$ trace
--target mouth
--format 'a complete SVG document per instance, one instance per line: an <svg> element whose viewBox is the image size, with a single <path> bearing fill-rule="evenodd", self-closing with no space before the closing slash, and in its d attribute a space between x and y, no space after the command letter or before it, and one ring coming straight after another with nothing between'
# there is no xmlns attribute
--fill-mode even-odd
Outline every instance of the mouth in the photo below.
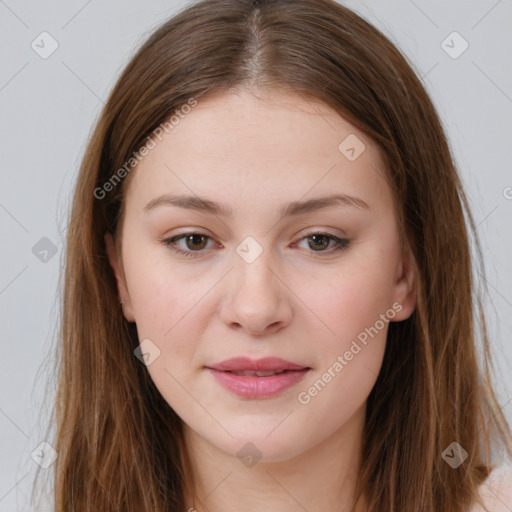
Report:
<svg viewBox="0 0 512 512"><path fill-rule="evenodd" d="M280 375L287 372L292 371L301 371L299 370L288 370L266 371L228 371L230 370L224 372L235 375L249 377L268 377L276 375Z"/></svg>
<svg viewBox="0 0 512 512"><path fill-rule="evenodd" d="M303 366L280 359L274 358L269 358L258 360L251 360L247 358L235 358L206 368L213 376L217 382L225 389L239 397L250 399L260 399L274 397L301 381L312 368Z"/></svg>
<svg viewBox="0 0 512 512"><path fill-rule="evenodd" d="M258 373L262 374L257 376L266 376L265 373L273 372L276 373L297 370L302 370L310 367L308 367L283 359L275 357L268 357L256 360L246 357L236 357L218 363L207 366L207 367L215 370L237 373L237 372L254 373L260 372Z"/></svg>

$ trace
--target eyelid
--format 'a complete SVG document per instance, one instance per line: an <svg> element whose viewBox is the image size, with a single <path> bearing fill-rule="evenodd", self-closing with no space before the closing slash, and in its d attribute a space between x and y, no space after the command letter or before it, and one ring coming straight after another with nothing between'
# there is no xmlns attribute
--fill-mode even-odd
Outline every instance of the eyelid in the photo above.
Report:
<svg viewBox="0 0 512 512"><path fill-rule="evenodd" d="M299 237L292 245L302 242L305 239L310 238L314 235L324 236L330 239L330 242L335 241L337 245L326 250L318 251L310 250L309 253L316 257L326 257L333 254L347 249L351 241L347 238L330 233L320 228L313 228ZM215 238L199 230L188 230L160 240L166 247L176 253L184 255L188 257L200 257L206 250L204 249L196 251L184 250L176 246L176 241L180 240L188 236L197 235L203 236L217 244L219 243Z"/></svg>

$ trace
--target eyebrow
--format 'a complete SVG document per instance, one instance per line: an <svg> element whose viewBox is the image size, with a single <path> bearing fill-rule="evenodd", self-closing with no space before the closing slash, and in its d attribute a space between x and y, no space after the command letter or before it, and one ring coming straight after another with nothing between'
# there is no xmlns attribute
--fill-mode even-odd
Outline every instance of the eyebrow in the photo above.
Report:
<svg viewBox="0 0 512 512"><path fill-rule="evenodd" d="M358 197L345 194L338 194L315 198L304 201L293 201L281 207L280 212L280 219L287 217L300 215L339 205L344 206L348 206L363 210L370 210L370 206L362 199ZM175 206L186 209L195 210L220 216L231 218L233 217L233 210L226 205L208 199L190 195L182 195L164 194L148 202L144 208L144 212L148 212L159 206Z"/></svg>

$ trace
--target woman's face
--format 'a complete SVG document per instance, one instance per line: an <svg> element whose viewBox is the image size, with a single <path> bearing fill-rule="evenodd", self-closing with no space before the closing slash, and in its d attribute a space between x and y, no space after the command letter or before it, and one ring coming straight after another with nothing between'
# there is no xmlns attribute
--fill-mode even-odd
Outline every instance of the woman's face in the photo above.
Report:
<svg viewBox="0 0 512 512"><path fill-rule="evenodd" d="M377 148L367 137L326 106L291 94L276 93L262 101L245 92L219 95L200 101L170 132L159 139L131 175L122 227L122 274L110 235L105 236L126 319L136 323L148 372L163 397L181 418L190 437L231 455L246 454L268 461L287 460L327 440L362 412L380 370L389 322L405 320L415 307L414 274L410 258L401 253L392 197ZM238 366L219 366L223 361L242 357L251 359L279 358L297 366L279 375L255 374L254 370L285 370L285 363L243 362ZM244 376L229 371L253 370Z"/></svg>

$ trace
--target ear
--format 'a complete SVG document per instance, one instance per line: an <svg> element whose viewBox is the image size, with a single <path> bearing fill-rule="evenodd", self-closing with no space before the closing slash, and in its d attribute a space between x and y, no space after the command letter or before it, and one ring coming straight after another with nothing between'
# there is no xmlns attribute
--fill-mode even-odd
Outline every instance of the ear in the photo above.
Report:
<svg viewBox="0 0 512 512"><path fill-rule="evenodd" d="M120 302L123 301L122 310L123 308L123 313L127 321L131 322L135 322L135 318L133 314L133 310L123 273L121 271L121 267L116 250L114 238L112 234L107 232L104 237L108 256L110 263L115 275Z"/></svg>
<svg viewBox="0 0 512 512"><path fill-rule="evenodd" d="M412 252L407 244L402 253L396 270L393 294L393 304L398 303L403 307L397 312L392 321L400 321L405 320L411 316L416 306L416 274L417 270Z"/></svg>

